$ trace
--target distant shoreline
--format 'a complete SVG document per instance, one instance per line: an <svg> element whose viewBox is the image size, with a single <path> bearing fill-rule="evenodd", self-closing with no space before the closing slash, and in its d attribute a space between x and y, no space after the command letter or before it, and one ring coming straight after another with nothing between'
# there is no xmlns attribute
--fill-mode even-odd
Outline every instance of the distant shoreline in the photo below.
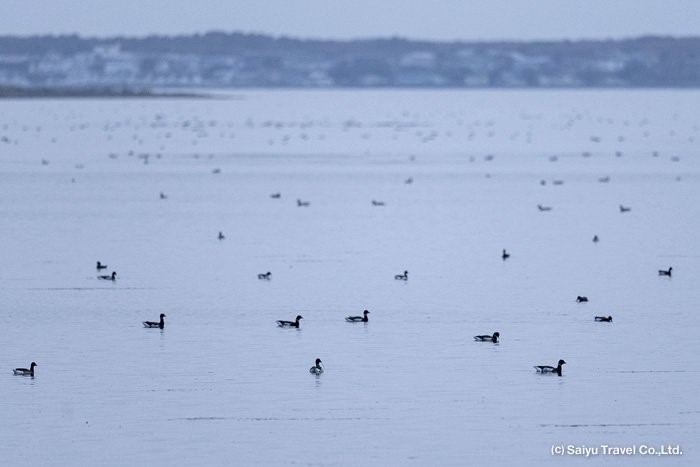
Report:
<svg viewBox="0 0 700 467"><path fill-rule="evenodd" d="M48 87L32 88L5 86L0 86L0 99L15 98L215 98L215 96L205 93L183 92L156 91L147 89L110 88L106 87L65 88L61 87L52 88Z"/></svg>

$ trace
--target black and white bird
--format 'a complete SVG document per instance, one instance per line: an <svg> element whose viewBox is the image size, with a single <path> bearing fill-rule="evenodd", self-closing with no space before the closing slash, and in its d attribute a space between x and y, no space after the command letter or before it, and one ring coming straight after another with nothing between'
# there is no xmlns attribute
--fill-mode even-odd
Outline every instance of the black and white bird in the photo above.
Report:
<svg viewBox="0 0 700 467"><path fill-rule="evenodd" d="M505 260L509 258L510 256L509 252L508 254L505 248L504 250L503 248L502 253L502 259Z"/></svg>
<svg viewBox="0 0 700 467"><path fill-rule="evenodd" d="M292 327L299 328L299 321L304 318L300 315L297 315L295 321L290 321L280 320L276 321L277 325L280 327Z"/></svg>
<svg viewBox="0 0 700 467"><path fill-rule="evenodd" d="M589 301L587 296L582 296L578 295L576 299L576 302L580 303L584 302L588 302Z"/></svg>
<svg viewBox="0 0 700 467"><path fill-rule="evenodd" d="M324 371L323 367L321 365L322 361L318 357L315 361L315 365L310 368L309 371L311 374L318 375L322 374Z"/></svg>
<svg viewBox="0 0 700 467"><path fill-rule="evenodd" d="M500 335L500 333L499 332L495 332L491 335L480 335L474 336L475 341L486 342L491 341L489 342L498 343Z"/></svg>
<svg viewBox="0 0 700 467"><path fill-rule="evenodd" d="M348 322L368 322L368 316L366 316L370 313L367 309L363 311L363 316L349 316L344 319Z"/></svg>
<svg viewBox="0 0 700 467"><path fill-rule="evenodd" d="M668 270L659 270L658 273L659 276L672 276L672 267L669 267Z"/></svg>
<svg viewBox="0 0 700 467"><path fill-rule="evenodd" d="M13 374L15 375L24 376L29 376L33 377L34 375L34 369L37 365L38 366L35 362L31 362L30 367L29 369L25 368L17 368L13 370Z"/></svg>
<svg viewBox="0 0 700 467"><path fill-rule="evenodd" d="M613 320L611 316L606 316L608 317L602 316L596 316L595 319L596 322L612 322Z"/></svg>
<svg viewBox="0 0 700 467"><path fill-rule="evenodd" d="M102 275L98 276L98 279L116 281L116 274L118 274L114 271L110 274L112 275Z"/></svg>
<svg viewBox="0 0 700 467"><path fill-rule="evenodd" d="M144 327L149 328L158 328L163 329L164 327L164 317L166 317L166 315L162 313L160 315L160 319L158 322L148 321L144 321L143 323Z"/></svg>
<svg viewBox="0 0 700 467"><path fill-rule="evenodd" d="M257 275L258 279L265 280L270 280L271 278L271 272L267 271L269 272L263 273L261 273Z"/></svg>
<svg viewBox="0 0 700 467"><path fill-rule="evenodd" d="M539 365L533 367L540 373L555 373L559 376L563 375L562 374L562 365L567 363L562 359L560 359L556 367L545 365Z"/></svg>
<svg viewBox="0 0 700 467"><path fill-rule="evenodd" d="M395 280L400 280L407 281L408 277L408 271L405 270L403 274L398 274L394 276Z"/></svg>

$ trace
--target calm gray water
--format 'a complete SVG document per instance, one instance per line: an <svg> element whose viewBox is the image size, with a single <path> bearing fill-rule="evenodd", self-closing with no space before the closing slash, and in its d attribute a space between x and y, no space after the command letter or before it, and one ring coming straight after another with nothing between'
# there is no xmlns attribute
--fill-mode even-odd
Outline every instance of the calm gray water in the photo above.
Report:
<svg viewBox="0 0 700 467"><path fill-rule="evenodd" d="M700 191L698 147L700 91L432 92L283 91L239 93L224 99L139 100L0 100L0 375L0 462L4 465L466 465L484 462L536 466L546 464L696 465L700 432L698 340ZM682 456L551 456L552 446L681 446ZM536 374L532 365L553 363L565 358L563 377ZM97 259L119 274L116 283L97 280ZM300 330L278 329L274 320L304 315ZM38 362L35 378L12 376L12 368ZM473 342L472 335L501 332L500 344ZM167 313L165 330L143 328L140 321L156 319ZM370 309L370 323L349 324L343 318ZM327 370L318 378L307 371L318 356ZM613 323L594 323L595 315L613 315ZM659 277L656 271L671 266L673 277ZM257 280L257 273L272 271L271 281ZM392 278L408 269L408 282ZM589 303L575 303L576 295L588 295ZM296 207L297 198L311 202L309 207ZM503 247L513 256L501 260ZM540 213L536 204L553 207Z"/></svg>

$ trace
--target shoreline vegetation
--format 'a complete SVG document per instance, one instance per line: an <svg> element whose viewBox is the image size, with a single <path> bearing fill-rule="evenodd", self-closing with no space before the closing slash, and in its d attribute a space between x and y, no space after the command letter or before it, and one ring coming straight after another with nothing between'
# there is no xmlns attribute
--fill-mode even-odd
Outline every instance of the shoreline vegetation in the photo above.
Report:
<svg viewBox="0 0 700 467"><path fill-rule="evenodd" d="M40 87L36 88L32 87L0 86L0 99L13 98L131 98L214 98L212 94L197 92L182 92L172 91L115 87Z"/></svg>

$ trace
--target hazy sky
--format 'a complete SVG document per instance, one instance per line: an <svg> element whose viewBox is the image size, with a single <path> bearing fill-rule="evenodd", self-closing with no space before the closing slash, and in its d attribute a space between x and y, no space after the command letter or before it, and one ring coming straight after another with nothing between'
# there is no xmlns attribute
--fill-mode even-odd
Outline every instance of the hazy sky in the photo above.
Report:
<svg viewBox="0 0 700 467"><path fill-rule="evenodd" d="M92 36L196 33L214 30L264 33L309 38L346 38L399 36L418 39L451 40L622 38L648 34L686 36L700 34L700 0L269 0L0 0L0 35L60 34L71 33Z"/></svg>

